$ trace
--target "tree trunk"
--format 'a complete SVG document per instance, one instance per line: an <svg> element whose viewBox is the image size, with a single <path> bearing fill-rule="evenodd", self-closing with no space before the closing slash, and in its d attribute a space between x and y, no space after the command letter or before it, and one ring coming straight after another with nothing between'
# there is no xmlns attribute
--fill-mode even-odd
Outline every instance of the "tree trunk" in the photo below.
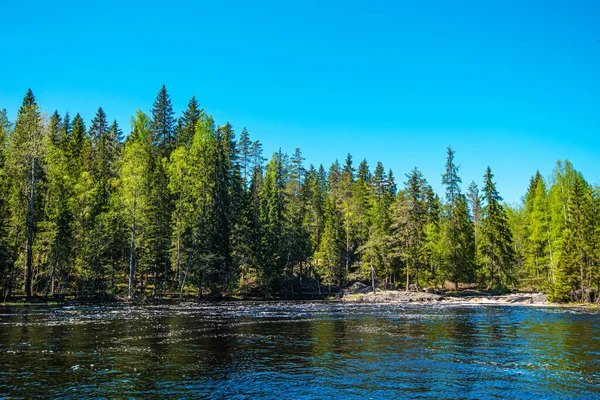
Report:
<svg viewBox="0 0 600 400"><path fill-rule="evenodd" d="M131 237L130 255L129 272L129 283L128 298L133 299L135 295L134 287L135 265L135 256L134 252L135 246L135 223L132 223L131 232L132 232Z"/></svg>
<svg viewBox="0 0 600 400"><path fill-rule="evenodd" d="M184 288L187 277L192 260L192 259L191 255L188 259L188 260L184 276L183 277L182 282L180 288L180 300L182 299L183 293Z"/></svg>
<svg viewBox="0 0 600 400"><path fill-rule="evenodd" d="M179 212L177 224L178 224L177 229L177 233L176 256L176 278L179 285L181 282L181 270L180 266L181 258L181 225L182 203L182 198L183 196L180 190L179 207Z"/></svg>
<svg viewBox="0 0 600 400"><path fill-rule="evenodd" d="M113 265L111 277L111 296L113 300L115 297L115 270L114 265Z"/></svg>
<svg viewBox="0 0 600 400"><path fill-rule="evenodd" d="M135 188L133 191L133 204L131 230L130 258L129 269L129 278L128 299L134 299L135 295L134 281L135 275L135 235L136 213L136 199L137 201Z"/></svg>
<svg viewBox="0 0 600 400"><path fill-rule="evenodd" d="M157 293L158 279L157 268L159 267L155 266L153 273L153 289L152 296L155 297L156 297Z"/></svg>
<svg viewBox="0 0 600 400"><path fill-rule="evenodd" d="M203 273L201 276L199 288L198 298L202 298L203 296Z"/></svg>
<svg viewBox="0 0 600 400"><path fill-rule="evenodd" d="M55 286L55 266L53 262L53 264L51 274L51 279L50 277L51 282L50 291L50 296L52 297L54 296Z"/></svg>
<svg viewBox="0 0 600 400"><path fill-rule="evenodd" d="M25 278L24 286L26 297L30 298L32 294L32 282L33 246L34 215L35 201L35 174L36 160L34 156L32 160L30 182L30 189L28 205L27 239Z"/></svg>
<svg viewBox="0 0 600 400"><path fill-rule="evenodd" d="M347 205L346 220L346 272L350 271L349 270L349 237L350 239L349 232L349 208Z"/></svg>
<svg viewBox="0 0 600 400"><path fill-rule="evenodd" d="M372 289L374 294L376 293L375 280L375 270L373 266L372 262L370 263L371 269L371 273Z"/></svg>

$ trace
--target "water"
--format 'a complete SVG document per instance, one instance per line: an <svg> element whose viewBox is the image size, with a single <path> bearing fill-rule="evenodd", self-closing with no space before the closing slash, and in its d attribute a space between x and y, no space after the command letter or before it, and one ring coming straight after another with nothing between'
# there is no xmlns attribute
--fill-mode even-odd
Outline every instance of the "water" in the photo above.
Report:
<svg viewBox="0 0 600 400"><path fill-rule="evenodd" d="M480 306L283 303L239 303L144 306L113 305L91 306L32 306L0 308L0 397L54 397L69 398L114 397L287 398L457 398L600 398L600 315L589 311L570 309Z"/></svg>

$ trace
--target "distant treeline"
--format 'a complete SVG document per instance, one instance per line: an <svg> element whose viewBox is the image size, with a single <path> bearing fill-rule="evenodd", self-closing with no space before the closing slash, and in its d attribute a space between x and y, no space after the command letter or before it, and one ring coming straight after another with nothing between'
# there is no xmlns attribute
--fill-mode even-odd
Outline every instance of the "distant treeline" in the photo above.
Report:
<svg viewBox="0 0 600 400"><path fill-rule="evenodd" d="M141 297L169 294L289 296L300 293L312 284L338 287L355 280L376 281L389 287L440 286L446 283L478 283L480 288L499 290L516 287L546 290L554 300L594 301L600 285L600 190L591 186L569 162L559 162L548 180L536 172L520 206L513 208L502 202L489 167L484 171L481 191L473 181L463 193L454 154L449 146L442 182L446 192L440 199L417 168L407 173L399 189L391 170L387 172L379 161L372 172L365 159L356 167L351 156L324 169L323 165L305 167L300 148L291 156L278 151L266 163L260 141L252 141L244 128L237 138L230 123L218 127L193 96L181 117L175 118L169 95L163 85L149 115L139 111L132 119L131 132L125 140L116 121L110 124L101 107L88 127L79 114L42 116L31 89L27 92L14 124L8 120L6 110L0 111L0 282L3 297L53 295Z"/></svg>

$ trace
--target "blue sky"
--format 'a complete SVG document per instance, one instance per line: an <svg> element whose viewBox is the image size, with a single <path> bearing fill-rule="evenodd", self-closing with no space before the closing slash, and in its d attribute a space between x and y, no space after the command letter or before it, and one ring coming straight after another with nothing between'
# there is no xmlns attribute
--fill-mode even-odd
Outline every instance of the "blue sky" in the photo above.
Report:
<svg viewBox="0 0 600 400"><path fill-rule="evenodd" d="M88 124L99 105L128 132L130 117L138 108L148 112L161 85L166 84L178 115L193 94L220 125L230 120L238 133L246 125L252 138L262 140L267 156L280 147L289 154L300 146L308 162L328 164L350 152L357 162L366 156L372 169L378 159L393 170L398 181L404 181L404 175L417 165L440 193L446 145L454 146L464 189L472 179L480 183L487 164L491 166L501 194L510 202L517 202L526 190L530 176L538 169L547 176L558 159L570 159L589 181L600 184L600 3L593 1L367 1L234 1L186 2L174 0L160 3L115 1L89 2L3 2L0 6L0 108L6 108L13 120L27 88L31 87L45 111L80 112Z"/></svg>

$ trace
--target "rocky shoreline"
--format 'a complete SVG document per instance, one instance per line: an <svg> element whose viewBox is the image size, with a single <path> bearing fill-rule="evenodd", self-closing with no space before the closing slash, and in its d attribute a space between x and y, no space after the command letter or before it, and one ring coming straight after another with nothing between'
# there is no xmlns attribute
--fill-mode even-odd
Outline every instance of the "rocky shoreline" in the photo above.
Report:
<svg viewBox="0 0 600 400"><path fill-rule="evenodd" d="M553 305L547 301L547 295L543 293L516 293L496 296L492 295L464 295L460 296L444 295L423 292L391 291L377 291L375 294L371 293L349 294L342 296L341 300L347 302L388 303L427 303L450 304L472 304L491 305L495 304L508 305Z"/></svg>
<svg viewBox="0 0 600 400"><path fill-rule="evenodd" d="M548 302L547 295L543 293L513 293L501 295L493 295L488 293L475 291L465 291L458 293L449 293L437 292L437 293L414 291L394 290L378 290L374 294L369 286L361 284L354 284L353 286L343 291L340 298L344 302L387 303L426 303L449 304L514 305L559 305L557 304Z"/></svg>

